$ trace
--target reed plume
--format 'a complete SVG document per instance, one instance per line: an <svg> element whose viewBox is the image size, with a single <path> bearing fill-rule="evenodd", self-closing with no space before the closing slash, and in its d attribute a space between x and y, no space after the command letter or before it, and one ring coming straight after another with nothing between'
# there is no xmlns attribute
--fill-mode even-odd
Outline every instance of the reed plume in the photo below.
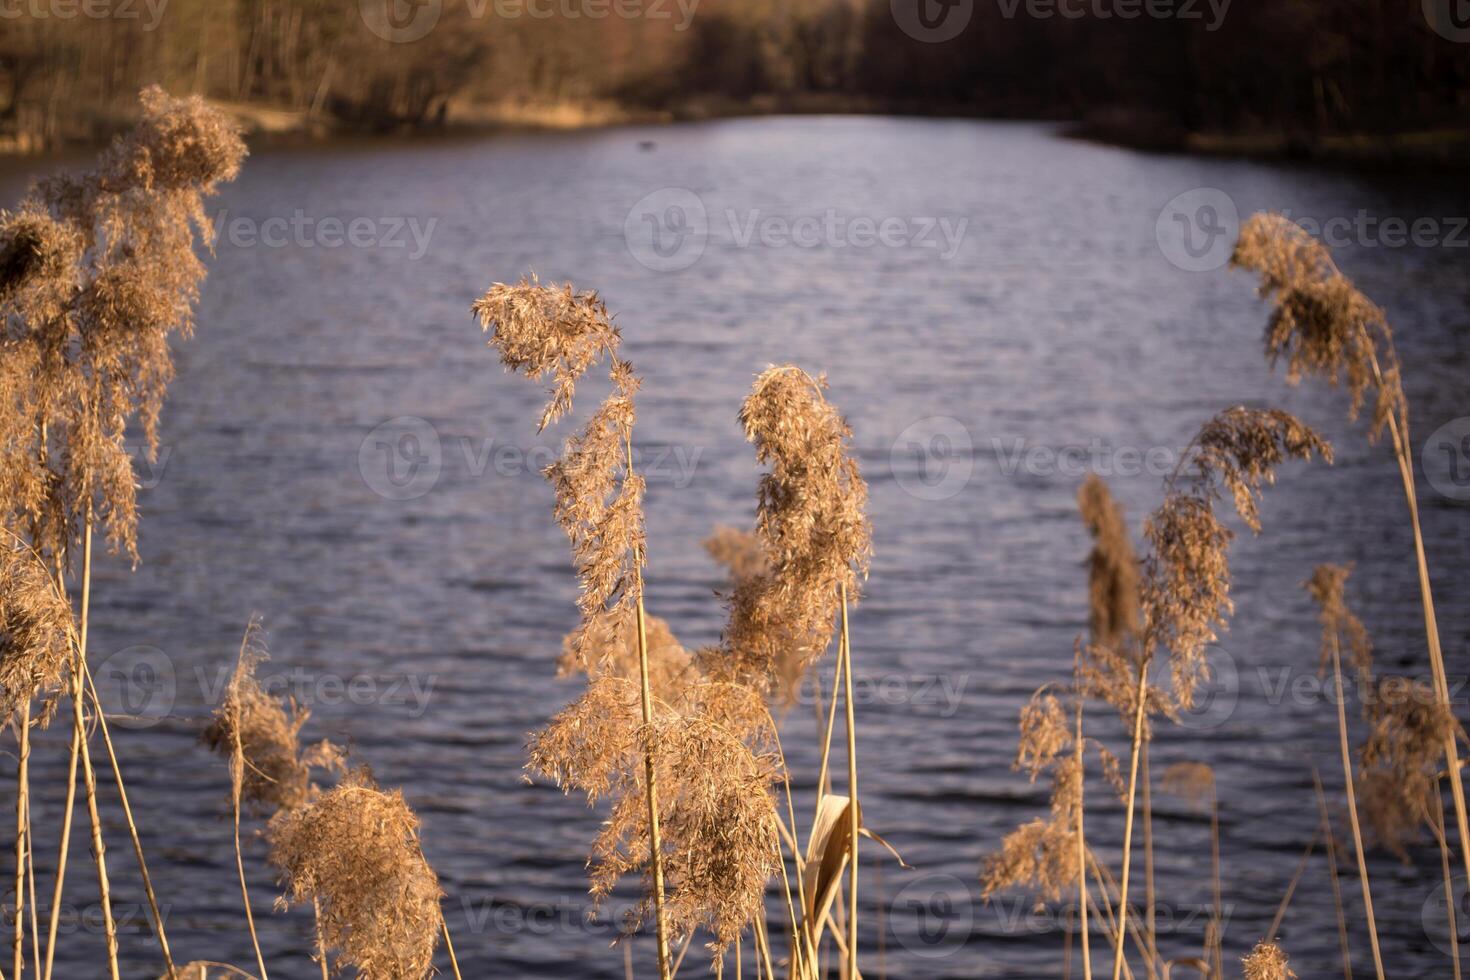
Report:
<svg viewBox="0 0 1470 980"><path fill-rule="evenodd" d="M15 541L0 541L0 721L13 721L39 697L44 705L35 723L44 725L54 713L56 702L70 678L75 627L72 607L57 590L56 583L34 552Z"/></svg>
<svg viewBox="0 0 1470 980"><path fill-rule="evenodd" d="M1446 712L1453 712L1418 509L1409 424L1409 407L1402 385L1400 364L1386 314L1340 272L1326 247L1283 215L1263 213L1252 216L1242 227L1231 264L1260 274L1259 293L1273 303L1265 334L1266 352L1272 363L1285 357L1289 382L1312 373L1334 385L1345 383L1349 393L1349 418L1356 419L1372 390L1373 407L1368 441L1372 442L1388 429L1410 517L1423 617L1435 695ZM1466 873L1470 875L1470 810L1466 803L1457 742L1450 736L1443 745Z"/></svg>
<svg viewBox="0 0 1470 980"><path fill-rule="evenodd" d="M570 410L577 381L595 364L607 358L612 391L544 473L555 491L554 516L569 538L580 586L578 604L583 620L569 641L568 656L600 673L589 658L593 635L603 628L607 614L632 609L636 623L641 730L644 734L642 795L646 813L648 891L654 917L660 975L666 980L671 976L665 893L664 849L661 845L657 750L651 743L655 712L642 582L645 547L642 507L644 480L633 471L632 430L636 417L634 398L640 383L630 363L618 357L621 336L596 292L575 292L569 283L558 290L524 278L517 286L495 283L472 307L506 368L532 379L551 378L552 388L538 425L541 430Z"/></svg>
<svg viewBox="0 0 1470 980"><path fill-rule="evenodd" d="M1372 703L1364 707L1370 730L1360 752L1361 768L1358 781L1362 812L1372 838L1407 862L1406 844L1417 836L1419 826L1433 823L1445 740L1465 738L1461 725L1436 697L1431 685L1413 679L1389 675L1371 679Z"/></svg>
<svg viewBox="0 0 1470 980"><path fill-rule="evenodd" d="M157 449L157 420L172 369L168 343L172 333L188 334L203 268L195 236L210 238L202 200L236 173L245 149L233 125L199 99L172 100L155 87L141 93L142 115L137 127L114 142L90 173L55 177L37 184L16 211L0 214L0 395L0 517L8 531L24 536L61 583L80 557L80 618L70 688L76 714L70 771L83 773L111 972L118 975L102 829L84 705L88 693L97 702L86 667L93 527L103 526L113 547L137 561L135 479L124 439L130 421L138 421L151 455ZM104 738L150 904L154 928L170 974L174 968L101 705L95 723ZM75 791L68 786L45 974L50 974Z"/></svg>
<svg viewBox="0 0 1470 980"><path fill-rule="evenodd" d="M245 633L235 667L224 698L201 737L209 748L230 760L237 799L261 813L294 808L306 802L310 785L310 769L304 760L299 734L309 715L292 701L283 704L267 694L257 679L257 669L269 659L260 622L252 618Z"/></svg>
<svg viewBox="0 0 1470 980"><path fill-rule="evenodd" d="M702 543L707 554L725 570L731 587L738 587L744 583L761 578L770 573L770 564L760 538L753 532L722 525L717 527Z"/></svg>
<svg viewBox="0 0 1470 980"><path fill-rule="evenodd" d="M709 950L718 958L761 911L766 884L776 869L778 843L773 788L779 764L768 749L774 740L774 727L762 700L747 689L724 683L698 683L682 688L678 705L659 700L651 726L642 723L637 680L605 674L592 679L586 692L531 738L529 769L565 789L584 793L591 805L607 798L612 809L592 848L590 863L593 898L600 904L623 876L649 867L649 806L641 760L647 755L655 759L660 837L669 888L665 910L672 936L681 937L702 926L714 936ZM634 915L634 925L654 913L648 893Z"/></svg>
<svg viewBox="0 0 1470 980"><path fill-rule="evenodd" d="M740 421L760 463L771 466L759 483L756 533L769 573L739 578L729 599L730 615L714 671L760 688L773 688L783 650L794 650L802 671L822 655L831 643L844 590L849 603L856 604L871 552L871 531L865 515L866 487L850 449L851 429L824 397L826 382L792 366L770 367L757 378L740 411Z"/></svg>
<svg viewBox="0 0 1470 980"><path fill-rule="evenodd" d="M444 925L440 905L442 895L438 878L423 856L418 839L419 821L398 791L382 791L364 769L349 771L338 785L297 808L280 810L270 823L268 831L272 863L280 870L287 893L277 901L282 908L307 902L317 903L325 942L336 954L336 967L352 966L364 980L415 980L433 975L433 956Z"/></svg>
<svg viewBox="0 0 1470 980"><path fill-rule="evenodd" d="M1219 413L1201 427L1180 464L1166 482L1165 500L1145 522L1144 535L1152 550L1145 562L1141 592L1143 633L1136 657L1106 657L1090 672L1095 687L1103 697L1133 717L1121 876L1119 880L1119 926L1115 940L1113 980L1121 976L1127 919L1134 807L1141 750L1148 735L1147 718L1153 704L1167 711L1170 703L1156 697L1148 680L1149 667L1162 650L1168 653L1172 683L1171 704L1185 710L1193 706L1195 690L1209 670L1206 650L1232 610L1228 550L1233 534L1216 515L1215 504L1228 492L1240 517L1254 533L1261 530L1258 503L1264 487L1274 482L1276 468L1288 460L1319 457L1331 462L1331 448L1315 431L1284 411L1235 407ZM1131 676L1120 669L1132 666Z"/></svg>
<svg viewBox="0 0 1470 980"><path fill-rule="evenodd" d="M1297 974L1290 968L1287 955L1277 943L1263 940L1257 943L1252 952L1242 959L1243 972L1245 980L1295 980Z"/></svg>
<svg viewBox="0 0 1470 980"><path fill-rule="evenodd" d="M586 674L590 679L606 674L637 682L640 676L640 646L638 617L635 609L619 607L595 615L588 629L569 634L564 638L562 655L557 662L558 677ZM657 698L675 700L681 689L697 676L691 655L675 637L666 620L648 614L644 626L651 689Z"/></svg>
<svg viewBox="0 0 1470 980"><path fill-rule="evenodd" d="M1048 816L1028 822L1006 836L999 851L987 857L981 873L982 897L988 900L997 892L1010 887L1030 887L1046 898L1054 901L1077 883L1082 873L1077 860L1079 825L1083 803L1083 757L1066 710L1056 696L1043 689L1035 693L1020 713L1020 741L1013 769L1026 771L1032 784L1045 772L1051 772L1052 786Z"/></svg>
<svg viewBox="0 0 1470 980"><path fill-rule="evenodd" d="M851 428L825 397L826 381L794 366L772 366L758 376L738 415L759 463L770 465L758 487L756 532L771 569L768 575L736 587L729 600L730 615L720 649L719 674L769 693L783 675L789 688L825 651L840 623L839 654L818 782L823 792L836 714L836 678L842 678L847 758L848 925L846 947L846 974L858 976L858 844L862 831L857 772L856 733L849 609L858 601L871 556L871 527L866 516L867 490L851 447Z"/></svg>

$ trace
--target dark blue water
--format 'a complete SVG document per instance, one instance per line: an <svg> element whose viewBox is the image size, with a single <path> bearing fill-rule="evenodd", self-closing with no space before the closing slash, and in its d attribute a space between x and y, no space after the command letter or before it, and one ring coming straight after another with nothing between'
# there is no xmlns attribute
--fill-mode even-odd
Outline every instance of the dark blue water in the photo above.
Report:
<svg viewBox="0 0 1470 980"><path fill-rule="evenodd" d="M1151 155L1063 140L1042 125L876 118L776 118L674 127L258 152L216 202L225 226L163 420L164 457L141 472L141 567L104 559L96 576L92 656L115 710L142 716L117 736L177 956L252 963L233 872L225 767L195 743L251 613L263 615L275 656L266 674L313 711L306 735L343 741L418 810L466 977L623 977L614 923L588 923L584 860L599 819L579 801L522 778L523 738L578 692L552 665L575 615L569 559L539 467L564 433L534 434L538 387L502 373L467 309L488 284L533 271L603 292L645 383L637 438L648 487L649 604L691 649L719 636L718 574L698 544L715 523L749 523L758 472L734 416L753 375L774 361L824 371L855 432L870 490L876 549L867 599L853 617L865 814L917 870L864 862L865 974L911 978L1060 976L1066 917L1019 897L978 905L977 868L1008 830L1042 812L1046 789L1011 771L1017 711L1037 685L1065 678L1085 619L1084 534L1072 500L1085 468L1107 475L1136 529L1159 497L1159 481L1202 420L1233 403L1282 405L1333 437L1336 466L1288 466L1264 503L1265 534L1233 548L1237 617L1215 652L1218 673L1207 709L1157 734L1152 771L1186 759L1214 765L1220 786L1227 968L1264 932L1317 822L1312 766L1341 806L1334 709L1316 679L1316 616L1299 584L1319 561L1356 561L1350 597L1377 639L1381 668L1428 676L1406 508L1391 455L1345 423L1341 393L1287 386L1260 357L1264 312L1246 275L1223 270L1231 216L1273 206L1310 220L1350 219L1336 256L1396 323L1418 450L1445 423L1465 424L1470 311L1464 183ZM1379 850L1370 863L1383 953L1394 975L1447 975L1438 850L1425 838L1406 864ZM1450 673L1469 667L1470 514L1453 456L1432 443L1419 495ZM1160 943L1166 956L1199 955L1209 897L1209 820L1155 788ZM1281 931L1299 974L1319 977L1339 970L1333 895L1320 849L1311 860ZM251 884L271 976L312 978L310 916L269 914L274 885L259 841L249 842ZM60 977L98 976L101 940L85 843L74 848ZM130 977L157 974L123 826L113 817L107 839ZM66 733L53 731L35 753L41 887L53 869ZM1099 778L1089 785L1088 840L1116 872L1122 809ZM805 810L817 765L810 699L788 715L784 738ZM1371 970L1355 875L1341 875L1357 970ZM1088 727L1120 752L1127 747L1111 710L1093 710ZM0 197L13 202L37 161L8 162ZM1435 223L1402 245L1384 218ZM646 975L652 950L639 939L633 958Z"/></svg>

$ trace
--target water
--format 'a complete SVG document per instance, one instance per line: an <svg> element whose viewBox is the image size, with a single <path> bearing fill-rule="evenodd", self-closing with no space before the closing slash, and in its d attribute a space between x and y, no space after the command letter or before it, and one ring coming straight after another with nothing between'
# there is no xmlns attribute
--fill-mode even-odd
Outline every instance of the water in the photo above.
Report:
<svg viewBox="0 0 1470 980"><path fill-rule="evenodd" d="M143 467L141 566L106 558L96 572L93 655L109 696L147 719L118 734L135 808L178 956L251 963L231 857L226 768L195 743L251 613L263 615L275 656L267 675L312 708L306 734L345 742L419 811L466 977L622 977L611 924L585 924L585 850L599 823L580 801L522 778L523 738L578 692L552 665L573 616L574 584L538 466L564 433L534 434L538 387L502 373L467 309L488 284L530 271L602 290L645 382L637 436L649 483L649 604L690 647L717 639L719 577L698 546L713 524L749 522L757 471L734 415L754 373L779 360L824 372L853 427L870 487L876 546L868 599L853 615L865 814L917 870L864 864L868 974L911 978L1059 976L1066 944L1060 923L1018 898L975 904L977 867L1007 831L1043 811L1046 789L1011 771L1016 713L1035 686L1064 678L1085 619L1084 534L1073 501L1082 462L1108 474L1136 529L1159 497L1159 476L1204 418L1234 403L1281 405L1321 428L1337 443L1337 466L1288 466L1264 503L1265 534L1233 548L1238 615L1214 654L1221 670L1208 709L1157 735L1154 775L1178 760L1209 761L1219 781L1228 962L1262 934L1317 823L1311 768L1341 798L1333 704L1318 694L1315 614L1299 584L1319 561L1357 562L1351 597L1376 638L1382 668L1424 675L1427 666L1404 502L1390 455L1345 424L1341 393L1288 386L1260 358L1262 310L1244 273L1186 271L1190 253L1160 246L1155 225L1167 201L1196 188L1222 189L1242 214L1271 205L1305 217L1450 218L1470 213L1463 183L1135 153L1066 140L1040 125L875 118L769 118L676 127L260 151L216 201L226 225L165 412L161 463ZM1463 413L1470 301L1464 234L1441 222L1439 245L1390 247L1363 232L1336 254L1397 325L1418 443ZM1377 851L1371 865L1383 952L1395 974L1445 975L1438 851L1421 841L1406 864ZM1209 819L1155 791L1160 932L1166 956L1197 955L1209 904ZM1450 672L1466 670L1470 541L1465 506L1420 477L1421 505ZM1336 971L1336 921L1324 860L1317 852L1284 921L1283 939L1303 977ZM259 841L246 854L272 976L311 977L309 915L265 913L274 888ZM77 844L59 976L96 976L101 941L85 844ZM151 977L150 943L123 827L107 826L130 975ZM64 758L60 725L35 752L40 881L49 888ZM1089 786L1089 840L1115 870L1122 809L1099 780ZM810 703L789 714L785 741L805 808L816 766ZM1371 968L1354 878L1342 875L1358 970ZM1093 710L1087 725L1117 751L1122 727L1108 710ZM6 163L0 199L15 200L34 161ZM1427 455L1438 484L1455 491L1449 458ZM889 926L880 955L874 910L881 903ZM657 253L644 214L663 227Z"/></svg>

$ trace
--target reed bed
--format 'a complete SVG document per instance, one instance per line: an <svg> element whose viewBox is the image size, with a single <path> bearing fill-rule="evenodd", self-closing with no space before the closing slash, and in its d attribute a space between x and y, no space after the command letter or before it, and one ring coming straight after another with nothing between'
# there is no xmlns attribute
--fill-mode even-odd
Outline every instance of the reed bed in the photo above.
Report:
<svg viewBox="0 0 1470 980"><path fill-rule="evenodd" d="M787 363L760 371L734 415L762 468L749 529L717 527L704 546L727 573L720 640L691 650L647 605L643 477L634 469L639 375L623 354L621 329L597 292L530 279L491 285L470 307L504 369L548 387L538 432L579 413L578 386L605 374L605 391L545 470L580 590L555 670L584 688L527 741L527 771L600 809L601 825L588 842L588 889L598 908L626 882L641 896L618 939L631 977L635 935L650 935L656 975L673 980L697 940L713 973L814 980L886 972L882 904L859 892L860 850L891 847L869 824L860 798L853 610L866 591L873 535L853 436L820 375ZM250 967L197 959L175 964L113 740L88 665L94 537L136 563L138 507L124 435L133 424L153 448L172 367L170 343L191 333L209 227L202 202L238 172L245 151L235 130L200 102L148 89L138 129L118 140L90 174L44 181L15 211L0 213L0 464L0 711L18 738L9 977L51 980L77 791L85 799L109 976L121 977L95 745L103 747L146 895L163 978L267 977L303 966L275 955L249 890L247 864L263 860L278 876L277 911L310 907L314 970L384 980L431 977L440 962L461 976L439 877L424 855L420 821L401 792L380 786L368 766L327 742L303 743L309 711L269 696L259 676L269 659L259 621L247 626L224 697L200 737L229 767L228 810ZM1044 901L1077 900L1081 973L1090 980L1102 949L1112 977L1227 976L1225 897L1231 876L1221 860L1221 796L1207 762L1167 765L1157 786L1210 824L1211 914L1198 948L1160 949L1149 750L1158 729L1178 721L1210 674L1209 650L1233 613L1230 548L1239 526L1262 535L1261 497L1287 464L1332 460L1332 447L1309 425L1281 410L1233 405L1204 421L1136 536L1106 482L1091 476L1078 489L1078 512L1092 542L1085 561L1089 614L1072 647L1068 679L1040 686L1020 710L1014 768L1050 788L1046 810L1006 835L978 869L983 897L1023 888ZM1320 564L1305 585L1320 610L1322 665L1333 677L1343 794L1374 971L1384 977L1367 854L1377 846L1403 857L1426 828L1438 844L1448 898L1454 849L1441 789L1447 782L1460 858L1470 871L1470 841L1457 747L1464 734L1451 710L1409 455L1409 412L1387 318L1341 274L1325 250L1285 219L1266 215L1246 223L1235 256L1272 303L1265 349L1294 382L1311 375L1347 387L1351 417L1371 404L1370 440L1388 431L1407 499L1432 683L1376 675L1368 632L1347 604L1349 568ZM49 908L38 908L29 794L31 735L71 704L70 757ZM1338 909L1344 972L1353 969L1327 793L1314 775L1322 818L1266 934L1239 961L1245 980L1295 978L1278 936L1320 841ZM807 680L831 695L817 706L819 770L794 779L782 742L784 713ZM1353 746L1344 691L1344 660L1363 691L1406 693L1363 702L1361 744ZM1123 815L1116 874L1089 813L1116 801ZM1135 884L1135 828L1142 818L1143 908ZM792 784L815 787L799 802Z"/></svg>

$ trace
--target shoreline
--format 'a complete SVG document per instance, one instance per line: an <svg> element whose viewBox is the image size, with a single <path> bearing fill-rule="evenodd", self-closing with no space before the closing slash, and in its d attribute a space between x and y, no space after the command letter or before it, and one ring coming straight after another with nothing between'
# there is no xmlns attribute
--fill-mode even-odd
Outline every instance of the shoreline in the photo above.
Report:
<svg viewBox="0 0 1470 980"><path fill-rule="evenodd" d="M1063 137L1147 153L1294 162L1373 168L1442 169L1470 164L1470 129L1442 128L1387 134L1356 133L1319 136L1282 130L1195 132L1148 123L1109 112L1086 122L1025 113L985 112L972 106L904 104L847 95L818 93L733 100L717 97L693 98L668 108L641 107L611 100L508 100L494 103L450 101L441 121L432 126L355 127L301 110L260 104L209 100L241 125L249 145L260 148L323 145L336 141L470 138L501 133L570 132L633 125L671 125L681 123L781 115L874 115L1052 123ZM106 138L68 140L42 146L18 137L0 137L0 157L12 159L49 155L105 144Z"/></svg>

